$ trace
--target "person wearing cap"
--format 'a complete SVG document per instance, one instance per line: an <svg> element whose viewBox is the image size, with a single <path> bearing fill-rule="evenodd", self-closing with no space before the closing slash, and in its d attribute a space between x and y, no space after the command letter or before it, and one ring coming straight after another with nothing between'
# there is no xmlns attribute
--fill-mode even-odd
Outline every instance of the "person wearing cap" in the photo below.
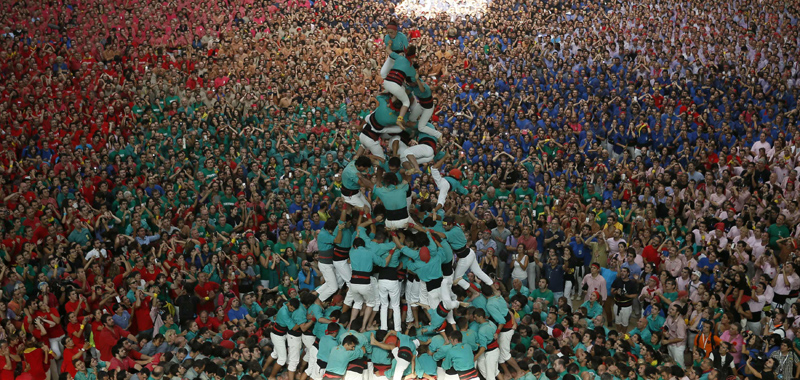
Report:
<svg viewBox="0 0 800 380"><path fill-rule="evenodd" d="M409 188L409 184L405 181L399 181L397 174L389 172L383 174L381 186L376 185L373 190L374 195L382 202L385 208L385 224L387 229L392 230L400 230L405 229L412 220L408 214L407 195Z"/></svg>
<svg viewBox="0 0 800 380"><path fill-rule="evenodd" d="M466 236L462 228L455 224L455 218L451 216L444 217L442 224L445 230L445 236L452 249L454 254L458 257L454 271L453 278L454 284L458 285L465 290L470 288L470 283L463 278L469 269L476 277L486 284L493 285L493 280L481 269L474 250L468 247Z"/></svg>
<svg viewBox="0 0 800 380"><path fill-rule="evenodd" d="M451 157L447 154L436 162L431 169L431 175L438 189L438 193L436 207L437 210L443 208L446 202L448 193L452 190L453 191L460 195L468 195L469 191L461 185L462 172L457 168L451 169L448 176L442 176L441 171L443 164Z"/></svg>
<svg viewBox="0 0 800 380"><path fill-rule="evenodd" d="M372 162L368 157L362 156L357 156L342 170L342 196L346 203L358 209L366 212L370 212L371 208L368 200L361 191L362 186L370 190L374 185L365 175L372 166Z"/></svg>
<svg viewBox="0 0 800 380"><path fill-rule="evenodd" d="M403 126L406 113L411 104L408 94L406 92L405 85L414 83L418 79L416 70L413 65L417 50L414 45L409 45L406 49L404 56L394 52L387 46L386 50L390 58L394 60L392 67L384 79L383 84L384 89L403 103L397 118L397 125Z"/></svg>
<svg viewBox="0 0 800 380"><path fill-rule="evenodd" d="M386 26L386 34L384 37L384 43L387 49L396 54L405 54L406 49L409 47L409 42L407 36L398 30L398 24L396 20L390 20ZM380 71L381 78L386 78L393 67L395 62L391 55L388 55Z"/></svg>

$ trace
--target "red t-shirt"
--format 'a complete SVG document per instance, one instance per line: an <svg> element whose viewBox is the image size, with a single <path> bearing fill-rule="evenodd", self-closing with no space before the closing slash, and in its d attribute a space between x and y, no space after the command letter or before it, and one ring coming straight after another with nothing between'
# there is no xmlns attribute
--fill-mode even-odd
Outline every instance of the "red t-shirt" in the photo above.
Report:
<svg viewBox="0 0 800 380"><path fill-rule="evenodd" d="M197 317L195 321L198 325L199 329L200 328L206 327L216 332L221 324L219 320L217 318L213 317L208 317L206 323L202 322L200 317Z"/></svg>
<svg viewBox="0 0 800 380"><path fill-rule="evenodd" d="M96 347L100 353L101 360L106 361L110 361L113 357L111 350L114 345L123 337L127 337L129 333L118 326L115 325L110 329L104 326L99 332L95 334L95 343Z"/></svg>
<svg viewBox="0 0 800 380"><path fill-rule="evenodd" d="M5 357L4 356L0 356L0 380L13 380L15 379L14 374L14 369L15 367L13 361L12 359L12 368L13 369L9 370L4 369L6 365Z"/></svg>
<svg viewBox="0 0 800 380"><path fill-rule="evenodd" d="M216 292L219 290L220 286L219 284L212 282L206 282L205 284L201 285L198 284L195 288L195 292L200 299L200 303L197 308L197 312L198 314L203 311L206 311L210 313L214 311L215 305L214 307L213 297L208 296L211 291ZM207 301L204 299L208 298Z"/></svg>
<svg viewBox="0 0 800 380"><path fill-rule="evenodd" d="M657 266L656 267L660 266L661 261L661 257L656 249L651 245L649 245L644 248L642 252L642 256L645 261L653 263Z"/></svg>
<svg viewBox="0 0 800 380"><path fill-rule="evenodd" d="M63 354L63 362L61 368L61 372L65 374L65 372L70 374L74 377L77 371L72 361L74 356L79 353L82 347L75 346L75 347L68 349L64 347Z"/></svg>

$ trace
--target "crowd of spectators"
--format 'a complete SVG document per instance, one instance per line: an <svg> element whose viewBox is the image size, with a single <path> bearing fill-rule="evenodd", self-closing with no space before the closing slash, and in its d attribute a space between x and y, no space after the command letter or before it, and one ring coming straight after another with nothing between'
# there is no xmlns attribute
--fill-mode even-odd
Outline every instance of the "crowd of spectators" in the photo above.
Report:
<svg viewBox="0 0 800 380"><path fill-rule="evenodd" d="M800 317L797 245L800 237L798 102L798 10L795 3L770 0L694 0L613 2L494 0L482 16L411 18L396 14L390 1L131 0L2 1L0 53L0 200L0 282L0 379L221 379L266 378L270 322L282 304L312 293L324 280L318 270L316 237L326 221L342 210L341 173L358 148L358 135L380 92L384 26L392 17L420 50L416 58L434 93L437 108L432 121L444 135L440 147L453 158L445 166L459 169L467 195L451 195L445 211L462 225L484 271L493 274L518 323L511 352L523 371L506 370L500 375L509 378L716 379L740 376L781 380L800 377ZM414 208L437 197L432 177L413 176ZM458 318L472 318L482 296L457 293L473 307L455 310Z"/></svg>

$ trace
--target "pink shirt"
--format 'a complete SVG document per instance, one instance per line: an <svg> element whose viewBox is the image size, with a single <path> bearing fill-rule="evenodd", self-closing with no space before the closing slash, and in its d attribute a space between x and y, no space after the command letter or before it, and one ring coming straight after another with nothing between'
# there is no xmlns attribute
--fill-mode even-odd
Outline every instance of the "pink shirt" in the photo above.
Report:
<svg viewBox="0 0 800 380"><path fill-rule="evenodd" d="M777 278L776 285L774 288L774 293L780 295L788 295L794 290L800 289L800 277L795 273L794 273L788 277L789 286L787 288L784 274L780 273Z"/></svg>
<svg viewBox="0 0 800 380"><path fill-rule="evenodd" d="M586 292L585 300L588 301L591 294L596 291L599 292L603 301L607 300L607 289L606 282L603 276L599 274L595 277L589 274L583 278L582 285L588 285L587 294Z"/></svg>

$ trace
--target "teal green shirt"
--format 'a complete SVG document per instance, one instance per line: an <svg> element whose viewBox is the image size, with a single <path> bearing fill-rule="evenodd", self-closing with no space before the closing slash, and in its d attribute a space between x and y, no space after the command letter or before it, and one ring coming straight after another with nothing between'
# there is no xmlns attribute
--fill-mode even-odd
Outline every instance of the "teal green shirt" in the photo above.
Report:
<svg viewBox="0 0 800 380"><path fill-rule="evenodd" d="M407 209L407 205L406 196L409 186L407 183L403 183L397 186L391 186L383 187L375 186L374 190L374 194L381 200L387 211L390 211Z"/></svg>
<svg viewBox="0 0 800 380"><path fill-rule="evenodd" d="M279 325L284 326L290 330L294 328L295 324L292 318L292 313L288 309L288 305L283 305L276 315L276 321Z"/></svg>
<svg viewBox="0 0 800 380"><path fill-rule="evenodd" d="M446 239L454 250L459 250L463 248L467 245L467 240L465 235L461 227L457 226L453 226L450 230L445 232Z"/></svg>
<svg viewBox="0 0 800 380"><path fill-rule="evenodd" d="M422 378L426 375L432 376L436 376L437 372L437 365L432 356L426 353L421 355L416 358L415 371L417 378Z"/></svg>
<svg viewBox="0 0 800 380"><path fill-rule="evenodd" d="M390 53L390 57L395 61L392 70L400 71L407 77L412 79L416 77L416 71L406 57L396 53Z"/></svg>
<svg viewBox="0 0 800 380"><path fill-rule="evenodd" d="M443 368L451 368L457 371L466 371L474 368L475 364L472 348L462 343L461 344L452 346L447 352L443 364Z"/></svg>
<svg viewBox="0 0 800 380"><path fill-rule="evenodd" d="M341 346L337 346L331 350L328 356L326 371L327 372L341 376L344 376L347 370L348 365L350 362L363 356L364 352L362 350L358 349L350 351Z"/></svg>
<svg viewBox="0 0 800 380"><path fill-rule="evenodd" d="M355 161L351 161L344 169L342 175L342 183L344 187L350 190L360 190L359 179L359 172L356 166Z"/></svg>
<svg viewBox="0 0 800 380"><path fill-rule="evenodd" d="M395 110L390 106L391 96L389 95L381 95L376 98L378 102L378 106L375 110L373 116L379 125L372 125L377 130L382 129L382 127L388 127L396 125L399 114L399 110Z"/></svg>
<svg viewBox="0 0 800 380"><path fill-rule="evenodd" d="M338 342L333 336L329 335L323 335L319 337L319 341L317 359L327 363L329 358L329 355L333 349L338 346Z"/></svg>
<svg viewBox="0 0 800 380"><path fill-rule="evenodd" d="M477 342L480 347L487 348L487 346L495 340L494 335L497 330L497 326L492 322L487 320L487 321L479 326L477 337Z"/></svg>

